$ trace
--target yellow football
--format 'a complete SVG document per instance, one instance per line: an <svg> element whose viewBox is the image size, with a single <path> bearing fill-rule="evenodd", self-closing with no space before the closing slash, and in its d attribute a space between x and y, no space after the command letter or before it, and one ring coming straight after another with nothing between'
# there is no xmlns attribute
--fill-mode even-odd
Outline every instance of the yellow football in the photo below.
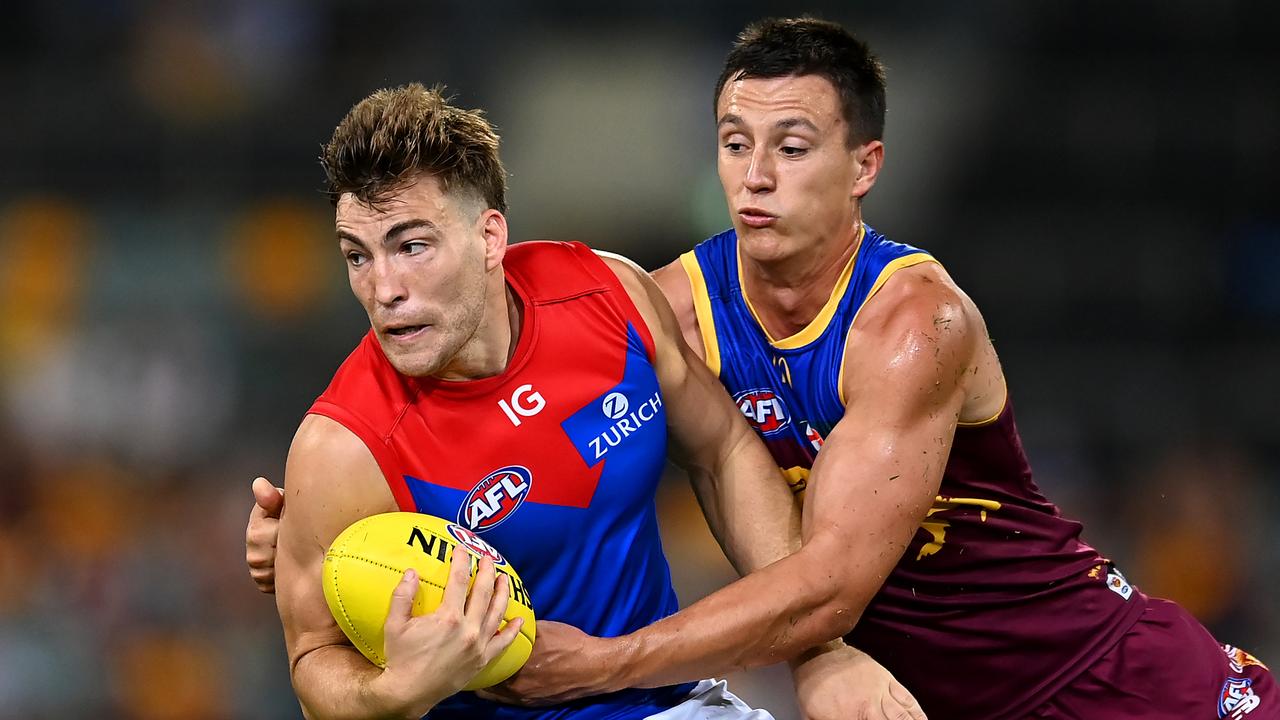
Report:
<svg viewBox="0 0 1280 720"><path fill-rule="evenodd" d="M470 690L488 687L509 678L529 659L535 637L535 616L530 596L520 577L500 553L472 531L438 517L409 512L391 512L363 518L344 530L330 546L323 563L323 591L332 615L355 647L374 664L385 668L383 632L392 594L408 567L417 570L420 585L413 603L413 615L427 614L438 608L449 572L454 547L461 544L475 559L485 555L493 560L497 571L508 576L510 593L503 624L518 617L525 619L514 642L463 689ZM478 560L471 561L471 576L474 583Z"/></svg>

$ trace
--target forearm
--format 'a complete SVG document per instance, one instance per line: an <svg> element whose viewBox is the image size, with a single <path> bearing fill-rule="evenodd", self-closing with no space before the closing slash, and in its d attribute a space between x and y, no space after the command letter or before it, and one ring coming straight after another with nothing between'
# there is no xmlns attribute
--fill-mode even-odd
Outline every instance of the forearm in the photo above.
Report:
<svg viewBox="0 0 1280 720"><path fill-rule="evenodd" d="M808 544L802 550L740 580L669 617L616 640L611 661L614 670L609 690L632 686L653 687L699 679L786 661L809 649L848 634L883 578L854 583L851 574L835 573L836 562L818 545Z"/></svg>
<svg viewBox="0 0 1280 720"><path fill-rule="evenodd" d="M710 528L725 554L741 576L756 571L798 550L801 545L801 522L799 505L762 444L749 432L743 432L733 443L727 443L719 457L707 468L692 467L689 471L692 484Z"/></svg>
<svg viewBox="0 0 1280 720"><path fill-rule="evenodd" d="M617 656L607 659L616 687L670 684L785 661L813 647L848 634L901 557L935 494L949 443L926 443L911 436L902 446L937 449L903 458L894 445L872 431L854 427L833 433L813 469L806 510L805 542L799 551L745 577L672 616L634 632L609 649ZM879 487L878 478L903 478L905 482ZM851 458L861 458L861 465L854 469Z"/></svg>
<svg viewBox="0 0 1280 720"><path fill-rule="evenodd" d="M293 668L292 677L294 688L306 716L311 720L390 720L404 718L418 720L435 702L423 708L412 708L394 696L379 682L384 672L369 662L353 648L342 646L327 646L310 652L300 658Z"/></svg>

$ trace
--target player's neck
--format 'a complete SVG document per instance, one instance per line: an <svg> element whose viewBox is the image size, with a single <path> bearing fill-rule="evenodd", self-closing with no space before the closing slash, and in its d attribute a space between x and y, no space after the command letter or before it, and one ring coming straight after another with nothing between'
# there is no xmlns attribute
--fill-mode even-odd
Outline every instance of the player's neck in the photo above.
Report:
<svg viewBox="0 0 1280 720"><path fill-rule="evenodd" d="M782 258L759 261L740 253L744 290L758 318L773 338L784 338L793 335L808 326L826 304L839 281L841 274L856 253L861 236L861 224L859 220L848 231L820 240L804 251Z"/></svg>
<svg viewBox="0 0 1280 720"><path fill-rule="evenodd" d="M499 271L500 291L491 290L483 318L476 332L459 351L448 365L434 376L438 379L452 381L475 380L498 375L505 371L514 356L519 341L523 315L525 309L520 299L506 282L503 274Z"/></svg>

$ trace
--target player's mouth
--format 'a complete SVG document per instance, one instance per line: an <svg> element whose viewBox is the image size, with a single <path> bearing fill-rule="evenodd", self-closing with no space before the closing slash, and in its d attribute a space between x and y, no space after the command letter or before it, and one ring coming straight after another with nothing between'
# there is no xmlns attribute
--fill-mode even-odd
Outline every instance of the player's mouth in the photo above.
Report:
<svg viewBox="0 0 1280 720"><path fill-rule="evenodd" d="M389 338L399 341L405 341L413 339L419 336L430 326L423 324L415 325L411 324L397 325L385 326L382 333Z"/></svg>
<svg viewBox="0 0 1280 720"><path fill-rule="evenodd" d="M752 228L763 228L772 226L777 222L778 217L761 209L752 207L740 208L737 213L743 224Z"/></svg>

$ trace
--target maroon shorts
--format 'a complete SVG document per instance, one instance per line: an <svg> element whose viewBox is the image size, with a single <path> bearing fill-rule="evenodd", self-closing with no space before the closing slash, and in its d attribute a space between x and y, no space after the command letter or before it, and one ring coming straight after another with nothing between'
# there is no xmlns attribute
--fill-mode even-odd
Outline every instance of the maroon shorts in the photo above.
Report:
<svg viewBox="0 0 1280 720"><path fill-rule="evenodd" d="M1117 719L1183 719L1280 720L1280 690L1269 669L1243 650L1219 644L1191 615L1173 602L1152 598L1142 616L1116 646L1047 703L1031 712L1029 718L1108 720Z"/></svg>

